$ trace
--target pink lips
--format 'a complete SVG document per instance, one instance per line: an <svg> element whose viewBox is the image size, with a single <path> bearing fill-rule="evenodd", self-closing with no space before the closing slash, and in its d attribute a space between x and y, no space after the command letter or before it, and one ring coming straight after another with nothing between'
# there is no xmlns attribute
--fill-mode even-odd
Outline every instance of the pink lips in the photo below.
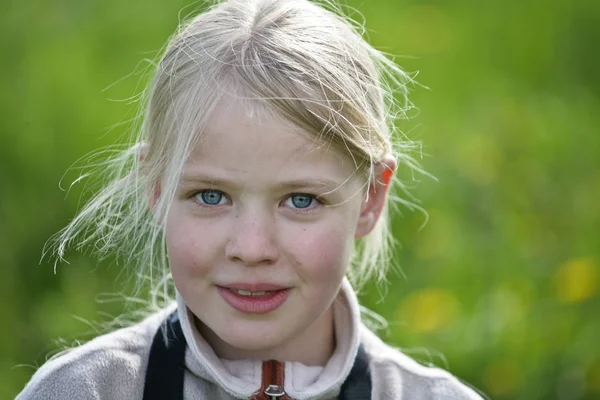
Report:
<svg viewBox="0 0 600 400"><path fill-rule="evenodd" d="M251 314L265 314L274 310L281 306L287 299L291 288L286 288L278 285L262 283L252 284L239 283L225 286L217 286L218 292L231 307L241 312ZM241 295L234 290L243 290L253 292L260 292L265 291L265 295Z"/></svg>

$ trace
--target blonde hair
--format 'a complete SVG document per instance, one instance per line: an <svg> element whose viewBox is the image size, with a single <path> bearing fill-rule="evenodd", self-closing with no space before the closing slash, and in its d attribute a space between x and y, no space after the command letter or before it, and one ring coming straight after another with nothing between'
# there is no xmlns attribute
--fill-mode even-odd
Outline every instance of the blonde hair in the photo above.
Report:
<svg viewBox="0 0 600 400"><path fill-rule="evenodd" d="M147 269L139 275L137 289L148 279L153 284L161 281L166 293L169 269L163 232L163 225L185 161L214 107L224 95L233 93L250 103L257 104L314 134L316 138L351 156L366 183L374 179L373 168L385 155L394 154L400 167L420 172L419 164L410 156L417 145L395 128L395 120L405 117L412 106L407 96L412 79L390 59L363 40L364 28L345 17L339 8L330 2L313 3L306 0L231 0L214 4L181 26L170 40L159 62L149 89L144 93L140 124L133 134L131 147L114 153L99 166L106 172L104 186L53 240L60 261L69 247L78 249L91 248L101 258L114 253L129 265ZM357 241L347 276L358 289L371 278L383 281L389 261L389 250L393 241L389 232L388 204L373 232ZM160 195L152 211L148 201L148 191L160 184ZM410 198L397 197L396 201L412 207ZM405 184L395 179L395 185L407 194Z"/></svg>

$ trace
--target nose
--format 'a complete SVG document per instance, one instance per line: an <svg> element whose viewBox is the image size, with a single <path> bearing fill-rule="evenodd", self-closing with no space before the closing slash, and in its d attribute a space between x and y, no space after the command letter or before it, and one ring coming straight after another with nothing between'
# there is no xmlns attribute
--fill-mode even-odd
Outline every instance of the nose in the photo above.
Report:
<svg viewBox="0 0 600 400"><path fill-rule="evenodd" d="M228 243L226 247L226 254L227 258L234 262L250 266L267 265L272 264L278 259L279 255L275 234L275 224L273 218L269 216L255 213L249 215L244 215L238 214L236 217L236 223L233 224Z"/></svg>

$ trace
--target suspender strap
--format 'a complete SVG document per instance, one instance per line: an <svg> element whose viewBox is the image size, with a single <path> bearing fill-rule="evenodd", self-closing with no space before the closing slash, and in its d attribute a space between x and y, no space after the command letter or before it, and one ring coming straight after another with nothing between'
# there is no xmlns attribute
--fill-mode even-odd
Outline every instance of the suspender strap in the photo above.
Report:
<svg viewBox="0 0 600 400"><path fill-rule="evenodd" d="M145 381L143 400L183 400L184 364L186 343L178 316L176 311L168 316L166 320L167 345L161 328L159 328L154 337L150 352Z"/></svg>
<svg viewBox="0 0 600 400"><path fill-rule="evenodd" d="M362 344L360 344L357 355L349 376L342 385L339 400L371 400L372 384L370 376L369 363L368 356Z"/></svg>
<svg viewBox="0 0 600 400"><path fill-rule="evenodd" d="M166 319L167 343L166 345L161 328L156 333L151 347L146 375L143 400L183 400L184 373L185 369L184 364L186 343L176 310ZM370 376L368 355L361 344L349 376L342 385L339 400L370 400L372 387Z"/></svg>

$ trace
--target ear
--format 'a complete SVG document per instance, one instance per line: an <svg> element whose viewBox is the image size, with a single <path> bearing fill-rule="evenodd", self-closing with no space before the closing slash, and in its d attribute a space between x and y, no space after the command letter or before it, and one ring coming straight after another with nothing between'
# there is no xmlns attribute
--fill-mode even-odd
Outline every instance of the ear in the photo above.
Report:
<svg viewBox="0 0 600 400"><path fill-rule="evenodd" d="M372 231L376 224L385 206L388 193L397 164L395 159L391 155L387 155L379 162L374 165L374 176L363 196L363 200L355 234L355 238L364 237Z"/></svg>
<svg viewBox="0 0 600 400"><path fill-rule="evenodd" d="M161 193L161 188L160 183L155 183L153 187L147 189L147 194L149 203L152 209L156 214L156 207L160 197Z"/></svg>
<svg viewBox="0 0 600 400"><path fill-rule="evenodd" d="M160 183L157 182L151 185L150 185L145 188L145 193L152 210L156 211L156 206L161 194L161 190ZM139 165L139 169L141 174L146 175L148 166L146 159L148 155L149 149L149 144L144 141L139 143L138 149Z"/></svg>

